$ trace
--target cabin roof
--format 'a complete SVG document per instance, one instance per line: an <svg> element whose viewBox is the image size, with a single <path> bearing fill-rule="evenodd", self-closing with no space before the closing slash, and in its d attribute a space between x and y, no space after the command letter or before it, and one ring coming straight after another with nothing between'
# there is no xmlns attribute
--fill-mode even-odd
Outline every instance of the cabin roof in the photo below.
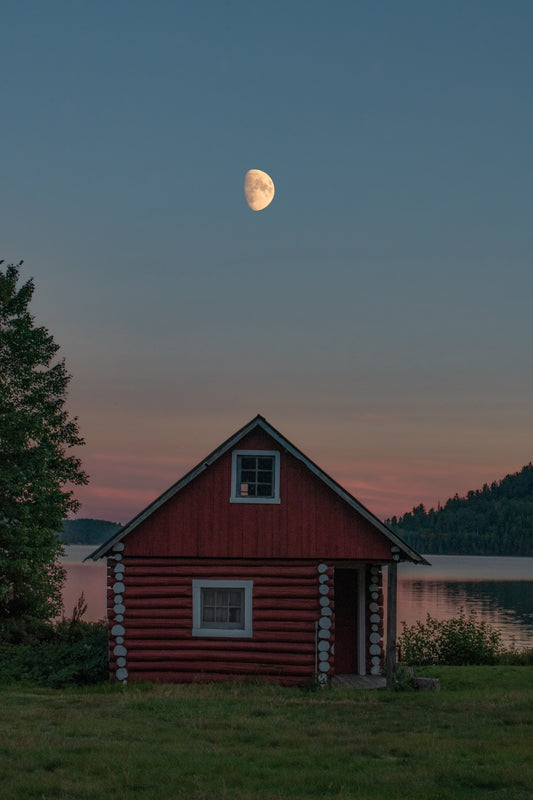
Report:
<svg viewBox="0 0 533 800"><path fill-rule="evenodd" d="M401 560L407 560L421 564L429 564L425 559L398 536L361 503L319 467L275 428L263 417L263 416L258 415L232 435L174 484L134 517L109 539L92 552L87 558L95 561L105 556L117 544L152 514L228 451L235 447L245 436L257 428L261 429L279 444L279 446L301 462L316 476L350 506L373 525L376 529L390 540L392 546L396 548Z"/></svg>

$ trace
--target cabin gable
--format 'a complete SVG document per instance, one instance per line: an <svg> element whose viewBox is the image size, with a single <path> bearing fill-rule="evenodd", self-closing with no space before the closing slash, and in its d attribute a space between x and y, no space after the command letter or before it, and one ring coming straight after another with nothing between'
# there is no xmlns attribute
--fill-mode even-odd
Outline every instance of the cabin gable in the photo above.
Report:
<svg viewBox="0 0 533 800"><path fill-rule="evenodd" d="M173 557L222 558L331 558L383 560L391 557L390 541L315 475L300 461L261 429L251 432L141 522L126 538L128 554ZM234 452L279 453L279 500L272 503L250 501L242 504L231 499Z"/></svg>

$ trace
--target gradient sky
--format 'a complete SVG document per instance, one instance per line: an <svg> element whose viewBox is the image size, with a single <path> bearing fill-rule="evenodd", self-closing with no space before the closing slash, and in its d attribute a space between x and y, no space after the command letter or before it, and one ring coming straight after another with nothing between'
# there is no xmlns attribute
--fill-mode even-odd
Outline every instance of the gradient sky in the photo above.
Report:
<svg viewBox="0 0 533 800"><path fill-rule="evenodd" d="M258 412L380 517L401 514L420 502L430 506L518 470L532 459L533 227L531 198L533 123L533 4L528 0L280 1L208 0L196 3L173 0L4 0L0 17L2 34L0 204L0 256L10 263L25 259L21 277L36 279L33 312L54 336L73 376L68 403L87 442L81 453L92 483L78 492L82 516L125 522ZM277 188L274 202L262 212L248 210L243 195L244 174L252 167L269 172Z"/></svg>

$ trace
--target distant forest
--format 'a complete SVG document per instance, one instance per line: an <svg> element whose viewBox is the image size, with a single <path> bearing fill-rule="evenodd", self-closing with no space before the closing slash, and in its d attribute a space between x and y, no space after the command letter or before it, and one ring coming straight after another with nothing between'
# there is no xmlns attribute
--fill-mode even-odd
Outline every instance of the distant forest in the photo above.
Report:
<svg viewBox="0 0 533 800"><path fill-rule="evenodd" d="M104 542L122 527L119 523L93 519L76 519L63 521L63 531L58 532L58 536L61 541L67 544L92 545L97 545Z"/></svg>
<svg viewBox="0 0 533 800"><path fill-rule="evenodd" d="M482 489L468 491L466 497L454 496L443 506L427 511L422 503L399 518L395 516L385 522L402 538L419 552L430 554L455 554L521 556L533 556L533 466L530 462L518 472L507 476L498 482L484 485Z"/></svg>

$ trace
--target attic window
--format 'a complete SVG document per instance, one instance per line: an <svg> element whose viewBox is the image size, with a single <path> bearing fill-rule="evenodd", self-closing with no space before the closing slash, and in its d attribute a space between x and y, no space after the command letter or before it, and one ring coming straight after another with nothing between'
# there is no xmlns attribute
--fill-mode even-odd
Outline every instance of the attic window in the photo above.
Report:
<svg viewBox="0 0 533 800"><path fill-rule="evenodd" d="M278 451L241 450L232 452L232 487L231 502L250 503L279 503L279 473L280 455Z"/></svg>

